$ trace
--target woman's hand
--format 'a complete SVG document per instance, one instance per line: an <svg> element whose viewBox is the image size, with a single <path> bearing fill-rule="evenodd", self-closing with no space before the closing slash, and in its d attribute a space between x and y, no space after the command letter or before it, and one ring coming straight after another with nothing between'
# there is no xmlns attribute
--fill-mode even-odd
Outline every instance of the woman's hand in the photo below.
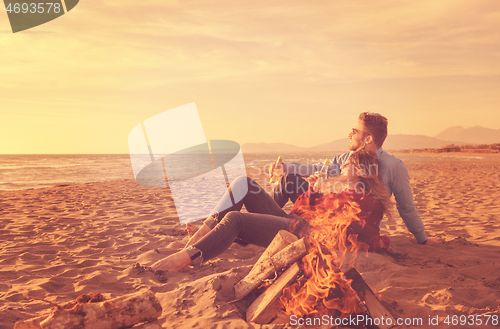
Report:
<svg viewBox="0 0 500 329"><path fill-rule="evenodd" d="M320 174L317 170L317 172L315 172L315 174L311 175L305 179L309 182L310 186L314 185L320 176Z"/></svg>

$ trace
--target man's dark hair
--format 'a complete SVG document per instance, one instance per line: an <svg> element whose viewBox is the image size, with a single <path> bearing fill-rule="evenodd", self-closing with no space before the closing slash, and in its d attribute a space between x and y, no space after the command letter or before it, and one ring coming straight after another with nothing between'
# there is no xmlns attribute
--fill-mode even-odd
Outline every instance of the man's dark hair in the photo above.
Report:
<svg viewBox="0 0 500 329"><path fill-rule="evenodd" d="M382 146L387 136L387 132L388 120L383 116L377 113L364 112L360 114L358 120L362 121L367 132L373 137L375 145L379 148Z"/></svg>

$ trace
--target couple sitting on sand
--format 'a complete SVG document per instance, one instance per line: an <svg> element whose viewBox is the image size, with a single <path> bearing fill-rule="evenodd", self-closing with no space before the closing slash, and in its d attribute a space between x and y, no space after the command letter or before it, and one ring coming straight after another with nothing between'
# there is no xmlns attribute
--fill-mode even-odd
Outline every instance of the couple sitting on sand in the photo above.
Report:
<svg viewBox="0 0 500 329"><path fill-rule="evenodd" d="M357 241L366 243L370 251L387 252L389 245L389 239L379 235L379 225L384 213L390 218L390 195L394 194L398 210L408 229L414 236L419 244L425 244L427 240L424 225L415 206L409 180L408 170L402 161L384 152L381 147L387 136L387 119L380 114L372 113L362 113L349 136L349 152L335 157L327 168L316 165L273 163L273 167L280 166L284 174L274 189L272 198L254 181L247 177L240 177L231 183L231 190L235 191L247 185L248 191L243 199L226 210L218 211L218 206L191 238L184 249L153 264L151 269L174 272L180 271L189 265L197 265L222 253L237 239L260 246L267 247L279 230L288 230L297 235L309 227L307 212L318 206L328 207L339 204L339 200L359 205L359 211L356 215L360 221L352 222L347 229L348 234L357 234ZM308 177L325 168L330 176L339 176L338 180L344 184L345 189L339 193L322 194L313 191L309 184L303 177ZM290 214L285 213L282 208L290 200L295 203ZM227 204L224 199L231 196L226 192L219 204ZM239 212L244 204L249 213ZM365 168L375 168L375 173Z"/></svg>

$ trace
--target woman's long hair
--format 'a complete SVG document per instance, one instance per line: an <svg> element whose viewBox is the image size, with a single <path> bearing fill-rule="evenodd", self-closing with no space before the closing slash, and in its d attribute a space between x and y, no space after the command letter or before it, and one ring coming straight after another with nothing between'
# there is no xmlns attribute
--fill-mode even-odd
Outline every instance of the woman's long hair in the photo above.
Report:
<svg viewBox="0 0 500 329"><path fill-rule="evenodd" d="M364 195L369 196L376 200L380 204L384 214L386 215L388 219L392 219L391 211L393 207L393 203L390 198L390 196L386 189L381 177L380 162L378 157L375 153L367 151L363 149L358 149L357 151L353 152L347 161L347 165L353 164L355 169L355 173L362 184Z"/></svg>

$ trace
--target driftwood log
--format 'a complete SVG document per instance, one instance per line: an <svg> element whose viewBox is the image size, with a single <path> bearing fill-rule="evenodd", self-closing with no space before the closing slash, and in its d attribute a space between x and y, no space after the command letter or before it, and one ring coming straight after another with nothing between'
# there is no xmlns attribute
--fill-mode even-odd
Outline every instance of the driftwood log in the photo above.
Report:
<svg viewBox="0 0 500 329"><path fill-rule="evenodd" d="M388 329L393 327L396 323L396 321L392 315L380 302L369 286L367 285L365 281L360 274L354 267L348 271L344 273L345 277L352 280L351 285L353 289L357 294L360 299L364 304L363 306L367 308L368 313L367 315L374 319L391 319L391 321L386 320L384 324L375 325L369 324L365 325L369 328L377 329ZM388 322L393 325L387 325Z"/></svg>
<svg viewBox="0 0 500 329"><path fill-rule="evenodd" d="M294 263L248 307L246 314L246 318L247 322L252 322L260 324L268 324L277 314L281 306L278 300L286 286L293 282L300 272L300 269L297 263Z"/></svg>
<svg viewBox="0 0 500 329"><path fill-rule="evenodd" d="M285 247L298 240L298 238L293 234L289 232L284 230L280 230L276 235L272 241L259 258L249 273L240 283L235 286L235 293L238 300L244 297L259 285L254 287L253 285L249 286L244 282L248 281L252 278L260 276L261 268L260 264L267 263L271 256L275 255L278 252L285 248Z"/></svg>
<svg viewBox="0 0 500 329"><path fill-rule="evenodd" d="M280 230L258 260L256 264L263 261L268 258L274 255L278 252L285 248L285 247L298 240L296 236L288 231Z"/></svg>
<svg viewBox="0 0 500 329"><path fill-rule="evenodd" d="M268 324L274 319L273 323L288 323L290 318L287 314L280 310L281 305L278 299L281 295L284 287L293 282L300 272L298 265L294 263L248 307L246 314L246 318L247 322L262 324ZM362 314L367 318L371 318L372 321L366 320L365 327L369 329L388 329L393 327L396 323L395 319L389 311L382 305L373 292L356 269L353 268L345 273L346 278L352 280L351 286L358 297L359 304L362 310ZM382 322L373 320L386 319Z"/></svg>
<svg viewBox="0 0 500 329"><path fill-rule="evenodd" d="M270 257L262 257L254 266L248 275L235 285L235 295L238 300L246 296L255 289L262 284L264 280L269 278L279 270L293 263L302 257L307 253L304 240L303 238L290 244Z"/></svg>
<svg viewBox="0 0 500 329"><path fill-rule="evenodd" d="M127 328L139 323L154 321L162 314L162 309L160 304L151 290L147 289L136 293L105 301L96 303L76 303L74 307L70 309L56 308L51 315L42 321L38 318L16 323L14 329L112 329Z"/></svg>

